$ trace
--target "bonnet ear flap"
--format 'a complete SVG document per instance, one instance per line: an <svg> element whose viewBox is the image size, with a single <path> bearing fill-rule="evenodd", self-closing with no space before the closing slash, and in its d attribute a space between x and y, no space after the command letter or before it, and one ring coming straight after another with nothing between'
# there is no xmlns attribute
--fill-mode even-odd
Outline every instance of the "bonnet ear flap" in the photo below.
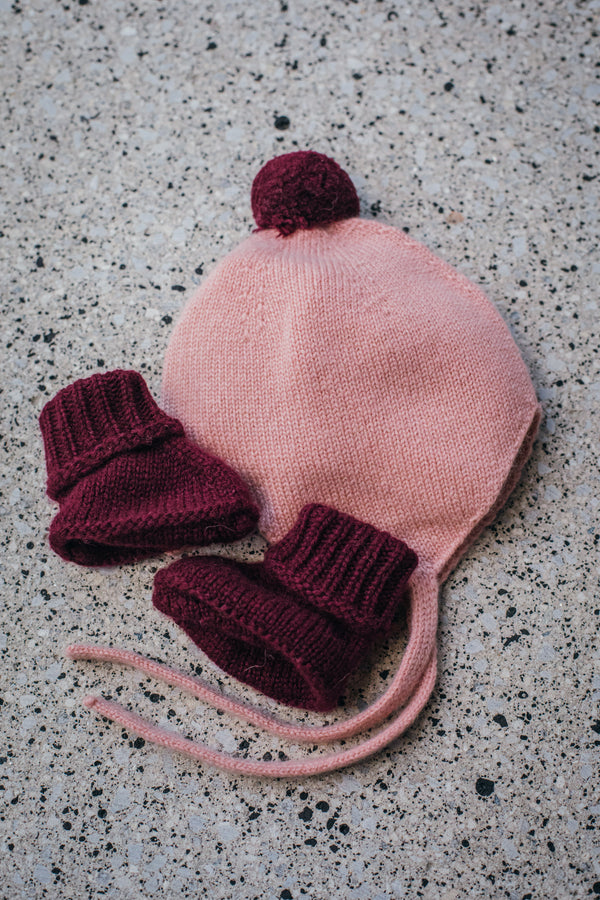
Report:
<svg viewBox="0 0 600 900"><path fill-rule="evenodd" d="M200 681L128 651L84 645L72 645L65 650L69 658L116 662L132 666L163 681L188 691L216 708L225 710L275 735L292 741L317 744L340 740L377 725L394 712L399 714L381 730L353 747L327 755L275 762L236 758L187 739L152 724L118 704L100 697L88 697L83 703L104 717L116 722L147 740L233 773L272 777L288 777L318 774L339 769L364 759L380 750L400 735L412 724L427 702L435 685L437 670L437 652L436 641L439 583L434 573L418 567L413 576L410 587L409 639L399 667L390 686L381 697L361 713L347 720L327 726L300 726L270 717L258 709L223 696Z"/></svg>

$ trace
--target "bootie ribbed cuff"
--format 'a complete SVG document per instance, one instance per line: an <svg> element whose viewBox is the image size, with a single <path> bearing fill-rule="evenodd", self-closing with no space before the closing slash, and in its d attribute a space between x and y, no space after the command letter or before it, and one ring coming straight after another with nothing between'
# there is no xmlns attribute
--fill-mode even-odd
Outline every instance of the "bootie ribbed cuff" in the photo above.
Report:
<svg viewBox="0 0 600 900"><path fill-rule="evenodd" d="M171 435L182 435L184 431L181 423L165 414L157 405L140 374L134 371L116 370L79 380L64 388L44 406L40 416L40 425L44 442L48 480L47 485L48 495L55 500L81 478L120 452L151 444L154 440Z"/></svg>
<svg viewBox="0 0 600 900"><path fill-rule="evenodd" d="M301 593L305 601L317 609L332 615L364 634L387 631L398 608L403 602L407 583L418 562L416 553L400 540L350 516L320 504L309 504L302 509L295 525L282 540L268 549L264 561L265 570L275 577L290 590Z"/></svg>

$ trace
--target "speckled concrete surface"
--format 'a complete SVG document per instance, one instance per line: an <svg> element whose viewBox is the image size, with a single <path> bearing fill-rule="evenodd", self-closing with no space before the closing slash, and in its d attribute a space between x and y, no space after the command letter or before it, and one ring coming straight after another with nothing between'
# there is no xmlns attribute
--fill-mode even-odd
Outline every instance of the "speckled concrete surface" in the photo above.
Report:
<svg viewBox="0 0 600 900"><path fill-rule="evenodd" d="M0 204L3 354L2 537L2 843L0 894L7 898L163 897L258 898L580 898L600 893L596 848L598 712L598 447L598 146L600 86L597 56L600 3L485 3L309 2L137 3L108 0L0 0L3 189ZM301 754L128 671L63 660L65 643L88 638L135 648L205 677L233 694L252 696L206 662L150 605L153 573L166 559L102 572L67 566L50 552L45 539L53 508L44 496L45 473L36 417L58 388L92 372L125 366L139 369L157 393L164 350L181 303L217 259L250 230L249 187L259 165L278 152L307 147L331 154L350 172L359 190L364 214L404 228L485 288L512 328L536 384L546 417L532 458L510 503L464 559L443 590L440 634L441 668L437 691L416 726L384 753L340 774L286 783L234 779L151 747L81 709L81 697L95 688L229 752ZM347 716L381 691L402 652L399 638L366 664L340 713Z"/></svg>

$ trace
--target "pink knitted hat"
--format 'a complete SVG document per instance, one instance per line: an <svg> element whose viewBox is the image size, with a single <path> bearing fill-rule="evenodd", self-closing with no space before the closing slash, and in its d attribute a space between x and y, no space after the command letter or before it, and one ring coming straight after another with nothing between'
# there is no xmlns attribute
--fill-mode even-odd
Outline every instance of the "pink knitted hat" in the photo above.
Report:
<svg viewBox="0 0 600 900"><path fill-rule="evenodd" d="M260 530L270 540L279 540L291 528L304 504L319 501L397 535L418 553L421 567L444 579L479 530L503 503L529 453L539 420L539 408L529 374L506 325L481 290L401 230L355 216L310 229L297 211L298 182L309 181L311 158L320 168L327 157L302 151L271 160L257 176L252 194L261 227L221 261L189 301L172 335L164 363L163 409L183 422L187 435L234 466L251 488L261 509ZM269 225L257 184L284 204L290 168L292 172L293 213L270 212L277 223L297 216L302 225L285 237Z"/></svg>
<svg viewBox="0 0 600 900"><path fill-rule="evenodd" d="M396 717L377 734L353 748L326 756L278 763L235 760L181 739L172 739L106 705L100 710L151 738L231 770L276 775L305 774L330 770L368 756L405 730L426 703L435 682L438 588L481 530L493 519L516 483L537 432L541 413L527 369L504 321L479 288L401 230L357 217L358 203L351 181L335 162L320 154L300 151L271 160L255 178L251 199L259 228L218 264L187 304L166 351L162 407L184 424L187 435L234 467L248 483L261 510L260 529L270 541L282 539L307 503L322 503L392 534L417 552L419 563L410 583L409 641L392 685L376 703L350 720L319 729L285 725L254 712L226 707L280 735L316 743L355 734L394 713Z"/></svg>
<svg viewBox="0 0 600 900"><path fill-rule="evenodd" d="M539 409L529 375L509 331L491 303L478 288L404 232L381 223L353 217L310 228L306 208L298 212L298 196L308 208L317 191L305 189L318 172L333 170L337 200L342 194L338 165L317 153L299 152L273 159L256 176L251 198L261 227L223 260L190 299L175 329L166 354L163 382L163 407L182 422L189 436L233 465L250 486L261 509L260 529L269 540L279 540L291 527L305 503L322 502L392 533L417 551L422 569L445 579L474 537L505 501L530 450L539 420ZM321 222L324 203L321 190L315 220ZM300 223L290 234L290 220ZM339 217L329 204L330 219Z"/></svg>

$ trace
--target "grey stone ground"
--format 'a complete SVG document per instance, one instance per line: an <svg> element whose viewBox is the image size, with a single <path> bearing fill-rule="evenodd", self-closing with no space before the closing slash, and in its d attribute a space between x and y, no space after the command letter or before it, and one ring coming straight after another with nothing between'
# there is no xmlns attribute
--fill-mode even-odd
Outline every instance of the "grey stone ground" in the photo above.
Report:
<svg viewBox="0 0 600 900"><path fill-rule="evenodd" d="M600 71L597 62L600 2L341 2L117 2L113 0L0 0L2 127L1 257L3 346L2 567L3 797L0 895L7 898L165 897L256 898L581 898L600 893L596 844L600 676L593 671L598 655L598 277L597 226ZM251 229L249 187L259 166L272 156L299 147L331 154L353 175L365 214L404 228L485 288L506 319L532 373L546 416L533 456L510 503L464 559L443 590L440 631L441 669L437 690L417 725L385 753L341 773L290 783L235 779L140 743L80 707L86 692L101 688L156 719L231 751L245 746L252 757L281 749L274 741L126 670L63 660L65 643L86 638L132 647L191 671L200 661L206 678L241 696L252 696L195 654L190 642L152 610L152 575L165 559L103 572L67 566L49 551L45 538L51 517L37 417L45 401L76 378L118 366L139 369L158 393L164 350L182 302L211 266ZM380 692L402 651L393 641L361 674L342 716ZM476 792L481 777L494 784L488 797Z"/></svg>

